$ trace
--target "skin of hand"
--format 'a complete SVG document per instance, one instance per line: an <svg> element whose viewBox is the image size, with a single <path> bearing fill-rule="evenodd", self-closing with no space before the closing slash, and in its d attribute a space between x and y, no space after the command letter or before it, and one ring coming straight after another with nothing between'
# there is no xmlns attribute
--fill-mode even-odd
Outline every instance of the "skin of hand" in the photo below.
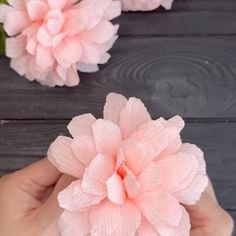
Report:
<svg viewBox="0 0 236 236"><path fill-rule="evenodd" d="M192 206L185 206L185 207L189 214L192 228L191 231L190 236L231 236L233 232L233 228L234 224L233 220L229 214L225 210L220 207L218 203L211 183L209 184L206 191L202 195L200 201L196 205Z"/></svg>
<svg viewBox="0 0 236 236"><path fill-rule="evenodd" d="M62 211L59 207L57 200L57 196L59 192L70 184L74 180L72 177L60 174L52 164L45 158L17 172L4 176L0 178L0 236L14 236L18 235L23 236L57 236L59 235L57 223Z"/></svg>
<svg viewBox="0 0 236 236"><path fill-rule="evenodd" d="M57 200L57 196L59 192L70 184L74 180L71 176L61 175L46 158L19 171L0 178L0 236L13 236L17 235L26 236L56 236L60 235L57 228L57 223L62 211L59 206ZM219 206L215 197L213 189L210 184L206 192L202 196L200 201L195 206L185 206L190 216L192 228L190 236L231 236L233 228L233 221L229 214Z"/></svg>

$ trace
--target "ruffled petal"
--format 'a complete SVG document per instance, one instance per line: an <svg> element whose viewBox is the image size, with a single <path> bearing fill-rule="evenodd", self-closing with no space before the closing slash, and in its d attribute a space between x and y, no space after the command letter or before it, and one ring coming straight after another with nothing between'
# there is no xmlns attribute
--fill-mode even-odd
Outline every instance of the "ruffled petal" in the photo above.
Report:
<svg viewBox="0 0 236 236"><path fill-rule="evenodd" d="M166 223L173 226L178 226L180 222L182 216L182 212L181 207L179 204L172 196L160 189L156 189L155 191L147 192L143 193L136 198L135 201L136 204L139 208L148 221L152 224L157 231L159 231L158 228L160 224Z"/></svg>
<svg viewBox="0 0 236 236"><path fill-rule="evenodd" d="M4 22L4 28L8 35L11 36L17 35L19 33L23 30L31 23L26 12L17 10L11 10L5 15ZM19 23L20 21L20 25Z"/></svg>
<svg viewBox="0 0 236 236"><path fill-rule="evenodd" d="M116 124L119 124L120 116L120 114L123 108L124 108L127 101L127 99L122 95L114 93L109 93L106 98L106 102L104 108L103 115L105 120L109 120Z"/></svg>
<svg viewBox="0 0 236 236"><path fill-rule="evenodd" d="M25 36L24 36L20 34L21 35L19 35L15 37L11 37L6 39L6 56L11 58L15 58L19 57L25 53L26 40Z"/></svg>
<svg viewBox="0 0 236 236"><path fill-rule="evenodd" d="M146 108L140 99L134 98L130 98L121 112L120 116L120 120L119 124L122 132L122 137L125 139L132 135L141 125L151 120L151 118Z"/></svg>
<svg viewBox="0 0 236 236"><path fill-rule="evenodd" d="M82 49L80 41L75 37L67 37L65 38L64 38L63 42L58 45L53 51L53 53L58 63L62 66L66 68L69 68L72 64L76 63L80 60L82 53Z"/></svg>
<svg viewBox="0 0 236 236"><path fill-rule="evenodd" d="M83 236L89 234L90 232L89 214L88 211L83 212L65 211L64 211L60 218L59 222L59 226L60 232L62 236Z"/></svg>
<svg viewBox="0 0 236 236"><path fill-rule="evenodd" d="M53 66L54 62L54 59L49 48L47 48L41 45L38 45L36 53L36 62L38 66L44 69L47 69Z"/></svg>
<svg viewBox="0 0 236 236"><path fill-rule="evenodd" d="M47 0L48 3L51 9L62 9L67 5L68 1L69 0Z"/></svg>
<svg viewBox="0 0 236 236"><path fill-rule="evenodd" d="M92 136L88 135L81 135L75 137L72 142L71 147L74 154L80 161L84 166L88 166L93 158L96 156L96 150L94 141Z"/></svg>
<svg viewBox="0 0 236 236"><path fill-rule="evenodd" d="M137 231L137 235L135 236L160 236L160 235L155 229L145 218L145 217L142 216L141 222L140 226Z"/></svg>
<svg viewBox="0 0 236 236"><path fill-rule="evenodd" d="M0 4L0 23L4 23L4 20L8 12L10 12L12 9L13 8L5 4Z"/></svg>
<svg viewBox="0 0 236 236"><path fill-rule="evenodd" d="M112 1L109 7L106 9L105 14L105 18L109 20L112 20L117 17L121 14L121 5L120 1Z"/></svg>
<svg viewBox="0 0 236 236"><path fill-rule="evenodd" d="M161 171L162 175L162 179L161 184L162 188L171 193L175 191L177 191L184 188L190 184L197 173L198 163L198 161L195 156L189 154L183 153L177 153L177 154L170 156L164 158L159 161L157 161L157 164Z"/></svg>
<svg viewBox="0 0 236 236"><path fill-rule="evenodd" d="M77 64L77 69L81 72L85 72L90 73L97 72L99 69L98 65L90 64L88 64L80 62L78 63Z"/></svg>
<svg viewBox="0 0 236 236"><path fill-rule="evenodd" d="M135 175L139 174L144 168L148 166L151 161L155 158L155 152L153 148L146 144L139 142L138 142L135 140L128 140L124 142L121 147L123 151L125 158L125 163L126 165L134 174Z"/></svg>
<svg viewBox="0 0 236 236"><path fill-rule="evenodd" d="M102 21L102 22L92 29L86 32L84 32L82 36L83 40L99 44L103 44L109 41L116 33L118 29L113 24L108 21Z"/></svg>
<svg viewBox="0 0 236 236"><path fill-rule="evenodd" d="M29 56L25 54L26 55L24 55L19 58L13 58L10 63L10 67L15 70L18 74L22 76L26 74L28 71L28 66L30 62L30 58Z"/></svg>
<svg viewBox="0 0 236 236"><path fill-rule="evenodd" d="M83 115L79 115L81 116L74 117L67 127L70 133L74 138L77 136L84 135L88 135L92 136L92 125L96 120L96 118L91 114L85 114Z"/></svg>
<svg viewBox="0 0 236 236"><path fill-rule="evenodd" d="M152 163L147 167L138 175L137 179L140 183L141 185L141 191L143 192L150 191L156 189L159 185L160 187L162 177L160 169L156 163Z"/></svg>
<svg viewBox="0 0 236 236"><path fill-rule="evenodd" d="M7 1L9 4L10 5L14 7L15 8L20 9L24 9L25 7L25 1L23 0L7 0Z"/></svg>
<svg viewBox="0 0 236 236"><path fill-rule="evenodd" d="M26 3L27 11L29 16L32 21L39 20L44 18L48 11L48 7L47 3L43 1L32 0Z"/></svg>
<svg viewBox="0 0 236 236"><path fill-rule="evenodd" d="M91 177L105 184L109 177L110 178L114 172L115 166L114 160L112 157L100 154L99 154L92 160L88 168L88 172Z"/></svg>
<svg viewBox="0 0 236 236"><path fill-rule="evenodd" d="M116 156L120 142L121 142L121 135L119 127L110 121L101 119L98 119L92 126L93 134L97 152L102 154L106 154L112 156Z"/></svg>
<svg viewBox="0 0 236 236"><path fill-rule="evenodd" d="M97 195L102 196L106 195L106 189L105 184L101 183L100 181L96 179L91 177L87 168L83 176L82 183L81 188L82 186L83 191L89 194Z"/></svg>
<svg viewBox="0 0 236 236"><path fill-rule="evenodd" d="M126 201L121 207L120 210L120 214L118 217L119 221L120 220L117 228L113 234L110 236L128 236L135 235L135 233L140 225L141 219L141 214L137 207L130 201Z"/></svg>
<svg viewBox="0 0 236 236"><path fill-rule="evenodd" d="M92 208L90 212L90 217L91 235L95 236L96 235L111 235L115 230L118 226L118 218L120 214L120 206L116 204L114 204L108 200L105 200L98 205Z"/></svg>
<svg viewBox="0 0 236 236"><path fill-rule="evenodd" d="M68 69L67 74L67 79L65 84L69 87L73 87L78 85L80 81L80 79L78 75L77 71L75 67L75 65L73 65Z"/></svg>
<svg viewBox="0 0 236 236"><path fill-rule="evenodd" d="M125 171L126 169L126 175L123 180L126 192L130 200L131 199L132 199L136 197L140 192L140 184L133 173L126 168Z"/></svg>
<svg viewBox="0 0 236 236"><path fill-rule="evenodd" d="M81 187L81 180L76 180L78 181L75 181L65 189L59 193L58 197L58 201L61 208L71 211L86 211L89 207L97 204L102 201L105 197L105 196L98 195L94 195L85 193Z"/></svg>
<svg viewBox="0 0 236 236"><path fill-rule="evenodd" d="M188 205L193 205L197 203L200 199L202 194L205 190L208 184L209 180L207 176L200 175L196 175L193 179L191 183L186 187L185 188L178 191L172 192L172 194L177 200L183 204Z"/></svg>
<svg viewBox="0 0 236 236"><path fill-rule="evenodd" d="M123 182L120 176L115 173L106 181L106 184L108 195L107 195L109 200L114 203L122 205L124 202L126 198L126 194L124 188Z"/></svg>
<svg viewBox="0 0 236 236"><path fill-rule="evenodd" d="M51 145L49 148L48 153L48 158L54 166L58 168L61 172L76 177L80 178L83 174L84 170L84 167L80 161L76 158L71 149L71 147L72 139L67 137L61 136L59 136Z"/></svg>

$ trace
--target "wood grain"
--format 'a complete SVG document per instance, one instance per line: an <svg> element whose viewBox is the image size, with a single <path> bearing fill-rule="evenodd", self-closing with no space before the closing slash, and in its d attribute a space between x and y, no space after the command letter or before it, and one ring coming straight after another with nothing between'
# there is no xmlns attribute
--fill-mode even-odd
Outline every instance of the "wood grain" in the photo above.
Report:
<svg viewBox="0 0 236 236"><path fill-rule="evenodd" d="M35 83L31 83L17 75L8 65L8 59L0 57L1 82L0 87L0 119L66 119L82 113L92 112L97 116L101 116L102 110L106 95L112 91L118 92L128 96L136 96L141 98L147 105L153 117L163 116L167 118L177 113L186 118L212 118L235 119L236 113L236 38L205 37L199 38L163 38L136 37L138 38L122 38L115 45L112 51L112 58L98 73L88 74L80 74L82 84L75 88L48 88Z"/></svg>
<svg viewBox="0 0 236 236"><path fill-rule="evenodd" d="M236 210L236 198L234 197L236 194L236 155L235 157L236 149L235 142L236 144L236 123L187 123L182 135L184 142L188 142L197 144L204 150L206 159L208 166L208 170L209 174L212 179L215 188L220 202L226 209L232 210ZM68 135L66 128L68 121L56 121L10 121L1 125L0 128L0 174L7 173L23 167L28 164L37 160L45 156L49 145L59 134L63 134Z"/></svg>

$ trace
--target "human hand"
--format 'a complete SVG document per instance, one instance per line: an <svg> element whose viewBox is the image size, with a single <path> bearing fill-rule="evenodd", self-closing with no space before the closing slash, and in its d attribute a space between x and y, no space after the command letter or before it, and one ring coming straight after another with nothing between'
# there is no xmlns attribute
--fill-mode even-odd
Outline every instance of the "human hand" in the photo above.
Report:
<svg viewBox="0 0 236 236"><path fill-rule="evenodd" d="M59 235L57 223L60 216L63 210L59 208L57 197L58 193L73 181L72 177L61 175L57 169L46 159L44 159L12 174L7 175L0 178L0 236L14 236L18 235L23 236L57 236Z"/></svg>
<svg viewBox="0 0 236 236"><path fill-rule="evenodd" d="M230 215L223 209L218 205L214 192L211 184L210 183L206 191L202 196L200 200L196 205L192 206L185 206L189 214L192 227L191 231L190 236L231 236L233 229L233 221Z"/></svg>

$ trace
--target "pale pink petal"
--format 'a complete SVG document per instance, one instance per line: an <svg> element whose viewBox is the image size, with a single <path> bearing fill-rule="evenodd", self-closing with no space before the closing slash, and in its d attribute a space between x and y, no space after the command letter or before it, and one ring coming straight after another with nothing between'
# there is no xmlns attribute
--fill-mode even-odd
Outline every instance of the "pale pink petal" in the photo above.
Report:
<svg viewBox="0 0 236 236"><path fill-rule="evenodd" d="M27 42L26 49L28 53L35 56L37 51L38 42L36 36L30 36L32 37L28 38Z"/></svg>
<svg viewBox="0 0 236 236"><path fill-rule="evenodd" d="M27 11L29 16L32 21L43 19L47 13L48 9L48 6L46 2L36 0L32 0L26 3Z"/></svg>
<svg viewBox="0 0 236 236"><path fill-rule="evenodd" d="M47 47L51 47L52 45L52 41L53 39L47 28L46 29L45 25L42 25L39 29L37 33L37 39L42 46Z"/></svg>
<svg viewBox="0 0 236 236"><path fill-rule="evenodd" d="M30 59L30 58L28 55L24 55L19 58L13 58L10 63L10 67L15 70L18 74L22 76L26 74L28 71L28 67Z"/></svg>
<svg viewBox="0 0 236 236"><path fill-rule="evenodd" d="M99 235L97 236L106 235L110 235L115 231L118 226L119 222L118 220L120 215L120 206L116 204L114 204L108 200L105 200L98 205L92 208L90 212L90 219L91 235Z"/></svg>
<svg viewBox="0 0 236 236"><path fill-rule="evenodd" d="M168 135L168 144L166 148L158 155L157 159L161 159L166 156L172 155L176 153L178 151L182 144L182 142L179 131L180 132L179 128L171 127L167 127L169 128L165 128L165 131Z"/></svg>
<svg viewBox="0 0 236 236"><path fill-rule="evenodd" d="M152 224L157 231L158 231L158 226L164 222L168 223L170 225L174 226L178 226L180 222L182 216L182 212L181 207L177 201L177 200L167 193L160 189L156 189L158 190L143 193L136 198L135 201L136 204L139 208L148 221Z"/></svg>
<svg viewBox="0 0 236 236"><path fill-rule="evenodd" d="M120 209L120 213L118 219L119 219L119 223L117 228L113 234L110 235L112 236L128 236L135 235L135 233L140 225L141 219L141 214L137 207L130 201L126 201L121 207Z"/></svg>
<svg viewBox="0 0 236 236"><path fill-rule="evenodd" d="M71 149L71 147L72 139L67 137L61 136L59 136L51 145L48 151L48 158L54 166L55 166L63 173L74 176L79 178L83 175L84 169L84 167L80 161L76 158Z"/></svg>
<svg viewBox="0 0 236 236"><path fill-rule="evenodd" d="M130 199L132 199L136 197L140 192L140 184L133 173L126 168L125 171L126 169L126 175L123 180L125 188L126 191L129 198Z"/></svg>
<svg viewBox="0 0 236 236"><path fill-rule="evenodd" d="M83 212L65 211L64 211L61 216L59 222L59 228L62 236L83 236L88 235L90 231L89 214L87 211Z"/></svg>
<svg viewBox="0 0 236 236"><path fill-rule="evenodd" d="M124 108L127 101L127 99L122 95L114 93L109 93L106 98L106 102L104 108L103 115L105 120L109 120L116 124L119 124L120 116L120 114L123 108Z"/></svg>
<svg viewBox="0 0 236 236"><path fill-rule="evenodd" d="M104 54L100 56L100 59L99 64L104 64L108 62L108 61L111 57L112 56L108 53L104 53Z"/></svg>
<svg viewBox="0 0 236 236"><path fill-rule="evenodd" d="M83 63L90 64L98 64L100 60L100 52L91 44L90 44L83 40L80 40L82 51L81 60Z"/></svg>
<svg viewBox="0 0 236 236"><path fill-rule="evenodd" d="M177 200L183 204L189 205L193 205L197 203L200 200L201 196L201 195L205 190L208 184L209 180L207 176L201 175L196 175L188 186L183 189L173 192L172 193L172 194Z"/></svg>
<svg viewBox="0 0 236 236"><path fill-rule="evenodd" d="M75 137L72 142L71 147L74 154L80 161L84 166L88 166L93 158L95 157L97 153L96 152L95 144L92 136L88 135L81 135Z"/></svg>
<svg viewBox="0 0 236 236"><path fill-rule="evenodd" d="M80 81L80 79L78 75L77 71L74 65L73 65L68 69L67 74L67 80L65 84L69 87L73 87L78 85Z"/></svg>
<svg viewBox="0 0 236 236"><path fill-rule="evenodd" d="M119 124L122 132L122 136L123 138L127 138L133 134L141 125L151 120L151 118L146 108L140 99L134 98L130 98L126 104L124 108L121 112L120 118L120 122Z"/></svg>
<svg viewBox="0 0 236 236"><path fill-rule="evenodd" d="M96 120L96 118L91 114L86 114L82 115L79 116L75 117L74 117L67 127L71 135L74 137L82 135L88 135L92 136L92 125Z"/></svg>
<svg viewBox="0 0 236 236"><path fill-rule="evenodd" d="M156 189L161 183L161 178L162 178L160 169L157 164L153 163L152 163L142 171L137 178L141 185L141 190L142 192L149 191Z"/></svg>
<svg viewBox="0 0 236 236"><path fill-rule="evenodd" d="M204 154L202 150L194 144L185 143L183 144L182 144L179 150L179 152L183 152L188 154L193 155L198 159L198 174L206 175L206 163L204 159Z"/></svg>
<svg viewBox="0 0 236 236"><path fill-rule="evenodd" d="M6 56L12 58L16 58L20 56L25 53L26 40L25 36L24 36L20 34L21 35L19 35L15 37L11 37L6 39Z"/></svg>
<svg viewBox="0 0 236 236"><path fill-rule="evenodd" d="M106 189L105 184L104 184L100 182L96 179L91 177L89 174L89 170L87 168L84 173L81 186L84 192L88 193L89 194L98 195L102 196L106 195Z"/></svg>
<svg viewBox="0 0 236 236"><path fill-rule="evenodd" d="M60 65L66 68L68 68L73 64L79 61L81 57L82 53L82 50L80 42L76 37L66 37L68 38L64 38L63 42L60 44L55 48L54 47L53 53L55 57Z"/></svg>
<svg viewBox="0 0 236 236"><path fill-rule="evenodd" d="M38 45L36 55L36 62L38 66L45 69L48 68L52 67L54 63L54 59L51 53L50 49L40 45Z"/></svg>
<svg viewBox="0 0 236 236"><path fill-rule="evenodd" d="M96 27L85 33L83 33L83 37L82 35L83 40L100 44L103 44L109 41L116 32L117 31L117 27L113 26L109 21L102 21L101 23L96 26ZM96 37L93 36L96 35Z"/></svg>
<svg viewBox="0 0 236 236"><path fill-rule="evenodd" d="M25 5L25 1L23 0L7 0L8 3L15 8L20 9L24 9Z"/></svg>
<svg viewBox="0 0 236 236"><path fill-rule="evenodd" d="M93 134L97 152L103 154L111 155L112 156L116 156L120 142L121 142L121 135L120 130L118 126L112 122L107 120L99 119L92 126Z"/></svg>
<svg viewBox="0 0 236 236"><path fill-rule="evenodd" d="M165 122L161 117L160 119L153 121L148 122L143 125L135 132L133 134L131 137L131 138L147 144L151 146L155 149L155 154L156 158L168 145L169 141L169 133L171 132L167 132L164 128L163 122Z"/></svg>
<svg viewBox="0 0 236 236"><path fill-rule="evenodd" d="M51 9L63 9L66 5L68 1L69 0L47 0L48 3Z"/></svg>
<svg viewBox="0 0 236 236"><path fill-rule="evenodd" d="M123 151L125 158L125 163L128 168L136 175L140 173L144 168L148 166L151 161L155 158L155 152L153 148L148 145L144 143L139 142L135 140L128 140L124 142L121 147Z"/></svg>
<svg viewBox="0 0 236 236"><path fill-rule="evenodd" d="M166 127L174 127L179 129L180 132L183 128L184 128L185 124L184 120L179 116L175 116L166 121Z"/></svg>
<svg viewBox="0 0 236 236"><path fill-rule="evenodd" d="M30 20L28 17L27 13L23 11L15 10L11 10L5 15L4 22L4 28L7 33L9 36L13 36L19 33L24 29L30 24ZM19 23L20 21L20 25Z"/></svg>
<svg viewBox="0 0 236 236"><path fill-rule="evenodd" d="M55 35L59 34L63 26L65 19L64 15L62 13L59 9L54 9L56 10L50 10L52 11L48 12L46 17L47 21L46 26L47 24L47 28L50 33L50 34Z"/></svg>
<svg viewBox="0 0 236 236"><path fill-rule="evenodd" d="M0 4L0 23L4 23L4 20L8 12L10 12L12 9L13 8L5 4Z"/></svg>
<svg viewBox="0 0 236 236"><path fill-rule="evenodd" d="M188 236L190 235L190 231L191 227L189 216L187 212L186 211L183 206L180 206L182 213L181 219L179 225L175 226L171 226L168 224L160 224L158 228L158 233L159 231L160 235L165 235L182 236Z"/></svg>
<svg viewBox="0 0 236 236"><path fill-rule="evenodd" d="M88 64L80 62L78 63L77 64L77 69L82 72L92 73L93 72L97 72L99 69L98 65Z"/></svg>
<svg viewBox="0 0 236 236"><path fill-rule="evenodd" d="M115 173L106 181L106 185L108 194L108 199L112 202L116 204L122 205L126 199L126 194L125 192L123 183L121 177Z"/></svg>
<svg viewBox="0 0 236 236"><path fill-rule="evenodd" d="M136 236L160 236L160 235L155 229L145 218L145 217L142 216L140 227L138 228Z"/></svg>
<svg viewBox="0 0 236 236"><path fill-rule="evenodd" d="M172 4L174 0L163 0L162 5L166 10L170 10L172 6Z"/></svg>
<svg viewBox="0 0 236 236"><path fill-rule="evenodd" d="M77 181L72 182L69 186L58 194L58 201L61 208L71 211L84 211L88 209L89 207L97 204L103 200L105 196L94 195L85 193L81 187L81 180L77 180Z"/></svg>
<svg viewBox="0 0 236 236"><path fill-rule="evenodd" d="M121 14L121 5L120 1L112 1L109 7L106 9L105 14L106 19L111 20L117 17Z"/></svg>
<svg viewBox="0 0 236 236"><path fill-rule="evenodd" d="M158 167L159 167L162 174L162 179L161 184L162 188L166 190L171 193L175 191L183 189L191 183L194 177L197 173L198 163L198 161L196 157L190 154L182 153L177 153L177 154L170 156L164 158L157 162Z"/></svg>
<svg viewBox="0 0 236 236"><path fill-rule="evenodd" d="M88 172L91 177L101 182L101 183L105 183L107 180L107 179L111 177L114 172L115 166L114 160L112 157L100 154L99 154L92 160L88 168Z"/></svg>

